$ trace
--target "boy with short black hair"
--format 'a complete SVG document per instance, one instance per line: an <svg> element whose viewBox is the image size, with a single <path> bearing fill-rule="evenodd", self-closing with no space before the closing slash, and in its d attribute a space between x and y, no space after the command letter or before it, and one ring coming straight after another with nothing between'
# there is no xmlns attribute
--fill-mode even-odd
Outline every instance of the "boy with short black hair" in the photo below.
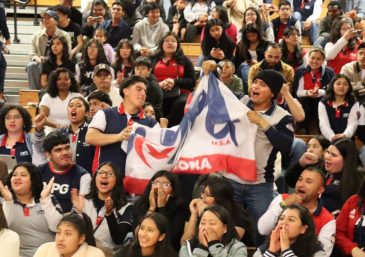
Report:
<svg viewBox="0 0 365 257"><path fill-rule="evenodd" d="M151 60L147 57L140 56L135 60L134 67L134 72L135 74L144 78L147 80L147 91L146 102L148 102L154 107L156 115L156 120L160 120L158 119L162 117L162 110L163 92L154 74L152 74L152 67Z"/></svg>

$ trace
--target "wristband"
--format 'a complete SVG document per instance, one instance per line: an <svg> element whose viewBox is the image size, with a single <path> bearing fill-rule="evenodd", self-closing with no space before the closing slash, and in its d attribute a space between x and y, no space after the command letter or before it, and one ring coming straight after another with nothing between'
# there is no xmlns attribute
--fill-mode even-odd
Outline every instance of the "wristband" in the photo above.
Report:
<svg viewBox="0 0 365 257"><path fill-rule="evenodd" d="M279 204L282 209L285 209L286 207L285 203L284 202L280 202Z"/></svg>

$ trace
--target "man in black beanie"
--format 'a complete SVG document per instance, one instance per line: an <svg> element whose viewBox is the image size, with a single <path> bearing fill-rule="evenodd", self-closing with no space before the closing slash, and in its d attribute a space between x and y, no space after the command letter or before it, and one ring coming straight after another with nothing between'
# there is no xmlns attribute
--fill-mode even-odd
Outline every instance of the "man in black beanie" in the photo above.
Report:
<svg viewBox="0 0 365 257"><path fill-rule="evenodd" d="M231 173L225 173L224 175L231 183L235 191L235 201L242 203L247 209L256 226L259 217L264 214L273 198L274 166L275 159L278 152L283 156L289 155L294 138L293 119L289 113L274 103L275 99L279 93L285 81L282 75L278 72L271 69L261 71L254 77L251 92L251 97L244 96L241 101L249 107L252 111L247 112L247 116L250 122L258 126L256 134L255 144L257 179L253 182L243 180ZM256 236L255 243L258 246L263 242L263 238Z"/></svg>

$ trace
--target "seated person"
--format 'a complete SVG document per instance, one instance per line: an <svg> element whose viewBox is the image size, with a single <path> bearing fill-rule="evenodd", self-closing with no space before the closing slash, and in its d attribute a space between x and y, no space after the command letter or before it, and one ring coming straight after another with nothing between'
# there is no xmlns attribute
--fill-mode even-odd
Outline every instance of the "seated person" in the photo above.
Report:
<svg viewBox="0 0 365 257"><path fill-rule="evenodd" d="M146 102L150 103L154 107L156 114L157 120L163 116L162 110L163 92L159 84L156 79L155 75L151 73L152 71L152 67L151 60L147 57L140 56L135 60L134 67L134 72L135 74L144 78L148 81L147 89Z"/></svg>
<svg viewBox="0 0 365 257"><path fill-rule="evenodd" d="M168 26L165 24L160 16L160 8L157 3L148 3L145 7L145 13L146 17L135 25L133 32L132 41L134 45L134 49L137 54L144 56L150 56L155 54L158 48L158 44L162 38L169 30Z"/></svg>
<svg viewBox="0 0 365 257"><path fill-rule="evenodd" d="M242 96L246 93L247 95L247 92L243 92L243 83L241 79L235 74L235 67L232 61L228 60L229 59L225 59L219 63L220 70L219 75L219 79L234 93L238 96L240 93Z"/></svg>
<svg viewBox="0 0 365 257"><path fill-rule="evenodd" d="M336 230L336 224L332 215L323 207L319 198L324 191L325 184L326 180L323 172L317 168L313 167L308 167L303 170L296 183L295 188L295 193L290 195L286 194L277 195L271 203L268 209L258 221L258 229L260 234L265 235L269 235L274 229L276 223L284 208L292 204L298 204L308 209L313 218L316 234L319 240L322 244L323 249L327 257L331 255L334 243L332 238Z"/></svg>

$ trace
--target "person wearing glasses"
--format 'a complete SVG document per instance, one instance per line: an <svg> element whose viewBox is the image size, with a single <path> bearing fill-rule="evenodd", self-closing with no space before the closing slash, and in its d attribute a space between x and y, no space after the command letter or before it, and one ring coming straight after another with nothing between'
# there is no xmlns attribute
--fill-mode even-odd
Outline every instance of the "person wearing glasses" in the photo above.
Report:
<svg viewBox="0 0 365 257"><path fill-rule="evenodd" d="M201 218L203 211L209 206L214 205L218 205L225 208L231 215L234 227L236 231L238 240L243 240L246 244L251 245L253 244L251 221L248 214L245 209L238 204L233 200L234 192L232 185L225 178L213 176L208 178L205 184L201 186L201 196L192 200L189 207L190 209L190 218L186 221L183 235L180 242L193 239L196 234L196 228L199 218Z"/></svg>
<svg viewBox="0 0 365 257"><path fill-rule="evenodd" d="M154 213L158 213L163 215L167 218L169 225L168 237L173 248L178 252L180 248L180 239L183 233L185 220L188 215L188 211L183 201L180 184L178 177L174 174L168 171L160 170L151 179L146 188L142 196L134 203L134 211L136 219L136 224L139 224L140 220L147 214ZM138 232L138 226L135 225L137 229L133 230Z"/></svg>
<svg viewBox="0 0 365 257"><path fill-rule="evenodd" d="M128 203L123 188L123 179L118 167L111 162L103 162L97 169L90 184L90 193L84 196L79 196L76 190L72 191L71 196L72 202L75 210L80 213L84 212L91 218L97 247L103 250L106 256L112 256L115 251L120 248L129 236L128 235L132 230L132 225L134 221L134 217L132 205Z"/></svg>

